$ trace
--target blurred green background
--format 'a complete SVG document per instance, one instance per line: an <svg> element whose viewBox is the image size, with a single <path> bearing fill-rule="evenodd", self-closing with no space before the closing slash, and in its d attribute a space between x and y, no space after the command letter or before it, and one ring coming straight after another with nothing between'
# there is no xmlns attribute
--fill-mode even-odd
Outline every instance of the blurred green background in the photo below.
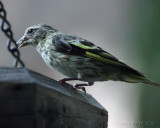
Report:
<svg viewBox="0 0 160 128"><path fill-rule="evenodd" d="M15 39L18 40L23 34L26 28L32 25L40 23L45 23L65 32L78 35L92 42L106 50L132 67L144 73L148 77L160 83L160 14L160 1L156 0L153 1L149 0L44 0L17 0L11 1L2 0L4 6L7 11L7 18L11 23ZM121 82L114 82L110 81L108 82L97 82L94 86L86 88L88 93L94 97L108 110L109 116L109 128L160 128L160 88L158 88L143 84L132 84ZM20 49L22 58L25 63L27 68L48 76L55 79L59 79L63 76L56 72L51 70L43 61L42 59L35 49L29 46L25 48ZM13 59L6 48L6 41L7 39L0 30L0 66L11 67Z"/></svg>

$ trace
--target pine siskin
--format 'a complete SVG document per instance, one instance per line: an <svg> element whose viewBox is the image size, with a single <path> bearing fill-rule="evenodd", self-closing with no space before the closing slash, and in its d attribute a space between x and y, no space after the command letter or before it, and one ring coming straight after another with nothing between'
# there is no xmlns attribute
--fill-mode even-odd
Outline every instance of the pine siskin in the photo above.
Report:
<svg viewBox="0 0 160 128"><path fill-rule="evenodd" d="M47 25L43 24L37 24L39 25L32 26L30 27L26 30L24 36L16 43L21 47L31 45L35 47L49 67L69 77L70 78L65 78L60 80L61 83L65 83L65 81L72 80L78 80L87 82L88 83L77 84L73 87L84 90L86 89L82 86L89 86L93 85L95 81L106 81L110 80L119 81L123 81L131 83L136 83L140 82L160 87L160 84L157 83L152 81L147 78L141 73L130 67L124 63L120 61L112 55L105 51L101 48L96 46L92 43L82 38L72 35L61 32Z"/></svg>

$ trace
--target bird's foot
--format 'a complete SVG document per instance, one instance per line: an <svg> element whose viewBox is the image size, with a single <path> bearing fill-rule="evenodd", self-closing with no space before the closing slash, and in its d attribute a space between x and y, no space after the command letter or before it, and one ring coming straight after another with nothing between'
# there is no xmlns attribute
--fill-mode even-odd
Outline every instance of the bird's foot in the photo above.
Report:
<svg viewBox="0 0 160 128"><path fill-rule="evenodd" d="M94 84L95 83L91 83L90 82L86 83L82 83L74 84L74 88L81 89L84 93L85 94L86 94L86 90L84 86L90 86Z"/></svg>
<svg viewBox="0 0 160 128"><path fill-rule="evenodd" d="M81 87L86 85L82 83L79 84L74 84L73 86L75 87L73 88L80 89L85 93L83 94L86 94L86 90L85 87Z"/></svg>
<svg viewBox="0 0 160 128"><path fill-rule="evenodd" d="M68 86L68 85L74 89L74 86L70 84L67 83L68 84L64 84L67 82L66 81L79 80L78 78L63 78L57 81L62 85L64 85Z"/></svg>
<svg viewBox="0 0 160 128"><path fill-rule="evenodd" d="M63 78L57 81L61 83L59 84L65 84L66 81L79 80L78 78Z"/></svg>
<svg viewBox="0 0 160 128"><path fill-rule="evenodd" d="M86 94L86 90L84 86L90 86L94 84L93 82L90 82L86 83L78 83L73 85L73 86L69 84L66 84L72 86L73 88L80 89L85 93L83 94ZM77 80L81 80L82 79L74 78L63 78L57 81L61 83L60 84L64 85L66 82L67 81Z"/></svg>

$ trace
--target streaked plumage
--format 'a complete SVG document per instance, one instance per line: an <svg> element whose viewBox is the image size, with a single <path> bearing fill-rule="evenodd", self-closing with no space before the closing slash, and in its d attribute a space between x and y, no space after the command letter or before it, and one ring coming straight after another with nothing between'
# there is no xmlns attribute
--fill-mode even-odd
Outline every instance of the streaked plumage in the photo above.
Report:
<svg viewBox="0 0 160 128"><path fill-rule="evenodd" d="M82 81L88 82L90 86L91 85L96 81L106 81L110 80L119 81L123 81L133 83L141 82L157 86L160 86L160 85L148 79L141 73L130 67L124 63L118 60L117 58L105 51L103 49L84 39L79 37L61 32L47 25L41 24L33 26L32 26L27 29L24 35L17 43L21 47L27 45L33 45L40 54L49 67L71 78L78 79ZM81 86L80 84L76 87Z"/></svg>

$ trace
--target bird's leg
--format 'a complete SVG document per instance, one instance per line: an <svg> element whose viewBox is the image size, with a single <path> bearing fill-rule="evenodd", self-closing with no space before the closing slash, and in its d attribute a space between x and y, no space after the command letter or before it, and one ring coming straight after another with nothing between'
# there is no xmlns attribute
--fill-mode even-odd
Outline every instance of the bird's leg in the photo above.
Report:
<svg viewBox="0 0 160 128"><path fill-rule="evenodd" d="M60 82L62 84L63 84L67 81L78 80L80 79L77 78L63 78L57 81Z"/></svg>
<svg viewBox="0 0 160 128"><path fill-rule="evenodd" d="M86 83L79 83L72 85L74 86L70 85L73 87L77 89L82 89L80 90L84 91L85 95L86 94L86 90L84 86L91 86L95 83L93 82L88 82ZM63 78L57 81L61 83L61 84L65 84L66 81L78 80L82 80L83 79L75 78Z"/></svg>
<svg viewBox="0 0 160 128"><path fill-rule="evenodd" d="M74 84L74 88L81 89L82 89L82 92L83 90L86 95L86 90L84 86L91 86L95 83L93 82L89 82L87 83L82 83Z"/></svg>

